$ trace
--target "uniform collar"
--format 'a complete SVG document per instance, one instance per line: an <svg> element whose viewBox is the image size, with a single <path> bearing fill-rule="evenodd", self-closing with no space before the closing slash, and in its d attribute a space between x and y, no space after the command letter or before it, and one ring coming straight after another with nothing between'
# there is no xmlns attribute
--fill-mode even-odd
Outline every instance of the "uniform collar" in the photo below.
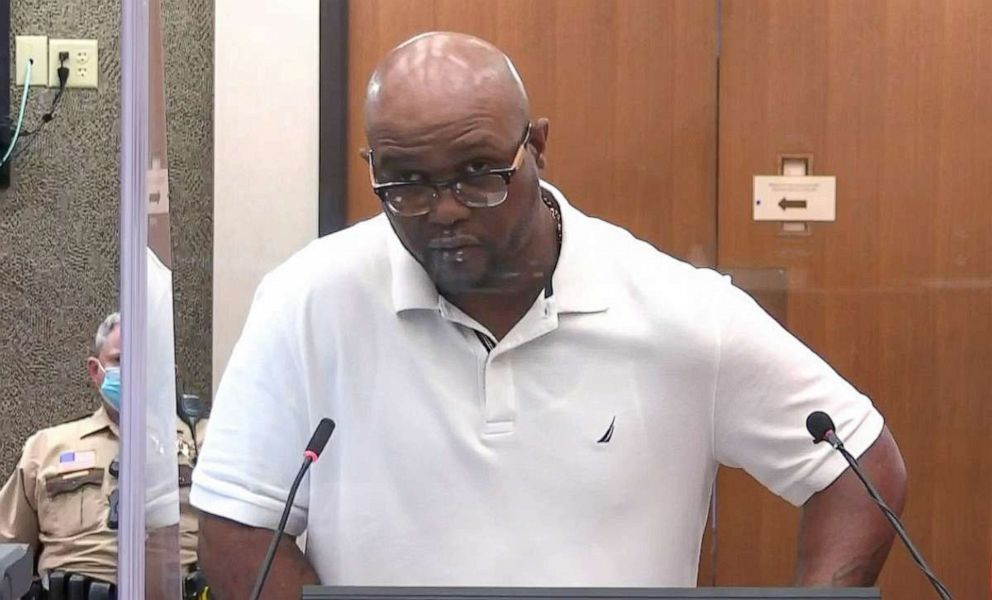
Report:
<svg viewBox="0 0 992 600"><path fill-rule="evenodd" d="M80 436L82 438L108 429L116 436L118 436L118 427L111 419L101 401L101 406L89 417L81 423L82 430Z"/></svg>
<svg viewBox="0 0 992 600"><path fill-rule="evenodd" d="M554 304L558 313L585 313L606 311L609 307L607 291L599 261L595 237L588 232L590 218L571 206L560 191L545 181L541 181L541 187L551 193L561 207L563 236L561 252L552 279ZM403 246L394 232L390 231L388 235L388 251L391 269L392 298L395 312L399 313L409 310L439 310L439 295L435 286L421 266Z"/></svg>

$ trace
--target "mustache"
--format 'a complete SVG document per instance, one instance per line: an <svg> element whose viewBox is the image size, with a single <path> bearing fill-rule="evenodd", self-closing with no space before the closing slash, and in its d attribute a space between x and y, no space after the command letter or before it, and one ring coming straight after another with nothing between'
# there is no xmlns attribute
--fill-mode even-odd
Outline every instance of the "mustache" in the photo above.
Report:
<svg viewBox="0 0 992 600"><path fill-rule="evenodd" d="M472 235L463 233L453 233L447 232L440 235L430 238L427 243L428 249L437 250L454 249L469 246L477 246L482 245L481 241L476 237Z"/></svg>

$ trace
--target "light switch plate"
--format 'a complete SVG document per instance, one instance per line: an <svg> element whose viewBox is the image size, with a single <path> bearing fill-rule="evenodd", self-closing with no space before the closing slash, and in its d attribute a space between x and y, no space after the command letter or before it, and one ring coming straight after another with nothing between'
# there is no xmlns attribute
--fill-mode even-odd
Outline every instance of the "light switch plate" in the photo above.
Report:
<svg viewBox="0 0 992 600"><path fill-rule="evenodd" d="M99 67L98 58L98 45L97 40L78 40L52 39L49 43L49 87L59 87L58 70L60 64L59 53L68 52L68 59L64 65L69 68L69 76L66 88L97 88Z"/></svg>
<svg viewBox="0 0 992 600"><path fill-rule="evenodd" d="M46 86L49 80L48 63L48 36L16 36L15 42L16 72L16 84L20 86L24 85L24 78L29 58L33 60L30 84L34 86Z"/></svg>

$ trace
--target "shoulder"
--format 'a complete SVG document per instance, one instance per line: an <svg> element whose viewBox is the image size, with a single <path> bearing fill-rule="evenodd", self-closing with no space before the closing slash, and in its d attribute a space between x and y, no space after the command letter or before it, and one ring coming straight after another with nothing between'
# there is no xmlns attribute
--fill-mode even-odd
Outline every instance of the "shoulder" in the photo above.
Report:
<svg viewBox="0 0 992 600"><path fill-rule="evenodd" d="M700 330L704 333L712 332L715 316L722 313L723 297L730 284L729 278L707 268L699 268L667 254L648 242L637 238L625 228L585 214L566 200L565 195L545 181L542 186L556 196L563 209L565 239L562 256L568 255L567 275L581 280L584 285L596 288L596 293L608 299L613 313L662 326L680 327L687 332Z"/></svg>
<svg viewBox="0 0 992 600"><path fill-rule="evenodd" d="M330 341L341 332L384 314L383 307L388 305L391 276L389 256L390 237L394 235L385 216L380 215L341 231L315 240L264 276L256 290L244 325L227 367L228 372L234 367L242 380L255 380L257 365L306 364L305 356L311 351L329 347ZM230 379L226 372L223 381Z"/></svg>
<svg viewBox="0 0 992 600"><path fill-rule="evenodd" d="M81 438L93 429L95 414L87 414L61 424L39 430L27 438L24 445L23 460L30 462L42 462L53 451Z"/></svg>
<svg viewBox="0 0 992 600"><path fill-rule="evenodd" d="M76 438L81 437L94 425L95 417L94 413L89 413L57 425L39 430L28 441L33 439L39 442L43 440L59 440Z"/></svg>
<svg viewBox="0 0 992 600"><path fill-rule="evenodd" d="M695 287L700 286L706 288L719 284L724 278L709 269L701 269L667 254L651 244L634 236L631 232L620 226L586 214L569 202L564 194L550 183L542 181L542 188L550 193L558 200L564 214L565 237L573 236L579 247L577 256L591 269L601 269L601 274L636 280L641 285L662 282L667 285L675 281Z"/></svg>
<svg viewBox="0 0 992 600"><path fill-rule="evenodd" d="M583 243L592 246L592 255L596 257L595 267L608 275L609 282L624 294L633 294L634 298L642 297L653 303L663 300L674 300L683 299L697 303L701 300L717 300L731 285L730 278L709 268L696 266L666 253L650 243L640 239L624 228L599 219L582 215Z"/></svg>
<svg viewBox="0 0 992 600"><path fill-rule="evenodd" d="M316 239L297 252L270 274L274 277L290 278L304 276L311 278L316 275L332 276L353 273L363 265L388 258L387 236L392 235L388 220L381 214L375 217L358 223L340 231Z"/></svg>
<svg viewBox="0 0 992 600"><path fill-rule="evenodd" d="M376 283L388 275L388 238L393 235L385 215L380 215L356 224L341 231L314 240L266 275L259 287L260 292L303 299L316 292L335 291L338 298L342 293Z"/></svg>

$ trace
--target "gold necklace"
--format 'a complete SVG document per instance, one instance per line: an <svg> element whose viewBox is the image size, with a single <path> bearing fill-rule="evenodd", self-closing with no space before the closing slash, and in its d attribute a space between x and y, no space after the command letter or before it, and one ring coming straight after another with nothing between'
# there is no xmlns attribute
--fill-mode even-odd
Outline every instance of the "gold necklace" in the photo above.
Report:
<svg viewBox="0 0 992 600"><path fill-rule="evenodd" d="M556 234L559 247L561 246L563 234L562 219L560 208L557 203L548 193L541 189L541 198L544 203L550 210L555 221L556 227Z"/></svg>

